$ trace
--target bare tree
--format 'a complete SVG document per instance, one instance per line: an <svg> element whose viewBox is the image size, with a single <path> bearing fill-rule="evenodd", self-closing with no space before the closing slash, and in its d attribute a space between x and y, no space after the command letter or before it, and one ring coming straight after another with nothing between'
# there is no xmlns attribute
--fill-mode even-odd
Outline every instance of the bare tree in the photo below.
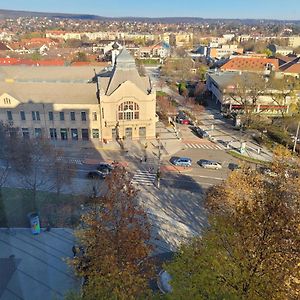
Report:
<svg viewBox="0 0 300 300"><path fill-rule="evenodd" d="M68 186L71 184L74 177L76 173L76 167L73 163L72 165L69 160L65 159L64 158L64 152L60 150L55 150L53 154L53 160L51 165L50 172L52 179L53 183L53 187L56 191L58 197L59 196L63 187L66 185Z"/></svg>
<svg viewBox="0 0 300 300"><path fill-rule="evenodd" d="M51 178L49 175L49 171L51 166L53 162L53 151L51 146L46 140L40 139L35 139L33 140L20 140L17 146L12 153L11 160L12 166L17 173L21 182L23 183L24 187L30 189L32 192L32 197L33 203L36 203L36 195L38 190L49 186Z"/></svg>
<svg viewBox="0 0 300 300"><path fill-rule="evenodd" d="M252 116L255 111L257 107L258 101L261 96L264 95L266 88L266 84L264 78L260 75L252 73L246 73L236 77L235 84L234 88L232 88L229 94L231 98L235 103L240 104L244 112L245 116L245 122L248 127L252 120Z"/></svg>

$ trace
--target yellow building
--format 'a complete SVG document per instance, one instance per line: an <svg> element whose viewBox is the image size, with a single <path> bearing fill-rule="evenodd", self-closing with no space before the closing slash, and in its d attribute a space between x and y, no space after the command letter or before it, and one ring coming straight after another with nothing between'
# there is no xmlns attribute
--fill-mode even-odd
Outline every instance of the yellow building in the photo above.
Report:
<svg viewBox="0 0 300 300"><path fill-rule="evenodd" d="M79 140L110 141L117 138L138 139L144 139L155 138L155 126L157 119L155 111L156 105L156 95L149 78L139 76L134 59L124 48L117 57L114 67L98 72L96 77L92 67L24 67L18 66L0 67L0 121L11 124L15 128L26 138L43 137L55 140ZM99 89L97 94L97 85Z"/></svg>

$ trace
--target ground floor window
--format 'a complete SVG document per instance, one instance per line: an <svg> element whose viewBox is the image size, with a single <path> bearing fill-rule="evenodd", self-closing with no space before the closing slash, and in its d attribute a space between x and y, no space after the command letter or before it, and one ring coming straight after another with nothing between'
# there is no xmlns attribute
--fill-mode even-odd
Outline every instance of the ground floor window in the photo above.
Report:
<svg viewBox="0 0 300 300"><path fill-rule="evenodd" d="M139 137L141 138L145 138L146 136L146 127L139 127Z"/></svg>
<svg viewBox="0 0 300 300"><path fill-rule="evenodd" d="M42 136L42 129L40 128L35 128L34 133L36 138L41 138Z"/></svg>
<svg viewBox="0 0 300 300"><path fill-rule="evenodd" d="M30 133L28 128L22 128L22 135L24 139L29 139L30 137Z"/></svg>
<svg viewBox="0 0 300 300"><path fill-rule="evenodd" d="M92 137L95 139L99 139L99 129L92 129Z"/></svg>
<svg viewBox="0 0 300 300"><path fill-rule="evenodd" d="M72 140L78 140L78 130L76 128L72 128L71 131L71 136Z"/></svg>
<svg viewBox="0 0 300 300"><path fill-rule="evenodd" d="M89 133L88 129L82 129L82 140L89 140Z"/></svg>
<svg viewBox="0 0 300 300"><path fill-rule="evenodd" d="M61 128L60 131L61 136L61 140L68 140L68 136L67 129L65 128Z"/></svg>
<svg viewBox="0 0 300 300"><path fill-rule="evenodd" d="M57 140L57 132L56 128L51 128L49 129L50 133L50 139L53 140Z"/></svg>

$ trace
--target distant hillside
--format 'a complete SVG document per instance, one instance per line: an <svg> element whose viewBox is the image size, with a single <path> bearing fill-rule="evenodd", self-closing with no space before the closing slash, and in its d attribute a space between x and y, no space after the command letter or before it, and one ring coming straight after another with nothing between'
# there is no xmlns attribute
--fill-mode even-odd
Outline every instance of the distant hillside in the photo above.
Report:
<svg viewBox="0 0 300 300"><path fill-rule="evenodd" d="M88 20L111 21L115 20L124 21L128 21L145 22L154 23L158 22L163 23L201 23L205 22L210 23L214 23L220 21L227 23L234 23L245 24L250 25L264 22L265 23L279 23L300 24L300 20L290 20L286 21L282 20L254 19L225 19L219 18L211 19L213 18L190 17L156 17L152 18L142 17L118 17L120 18L97 16L98 15L80 14L57 13L43 12L17 11L13 10L6 10L0 9L0 19L8 18L27 17L38 17L59 18L63 18Z"/></svg>

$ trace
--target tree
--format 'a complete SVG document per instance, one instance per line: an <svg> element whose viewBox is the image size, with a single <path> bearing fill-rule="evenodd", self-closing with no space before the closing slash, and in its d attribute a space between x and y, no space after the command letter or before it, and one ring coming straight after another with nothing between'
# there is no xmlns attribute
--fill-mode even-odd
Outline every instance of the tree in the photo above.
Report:
<svg viewBox="0 0 300 300"><path fill-rule="evenodd" d="M47 140L41 139L34 139L30 140L19 140L15 147L11 151L10 158L11 164L13 168L17 173L21 181L25 187L31 190L32 194L32 203L36 204L36 196L38 190L46 187L50 184L51 178L49 171L52 165L53 161L53 150L51 146ZM32 209L36 209L33 206Z"/></svg>
<svg viewBox="0 0 300 300"><path fill-rule="evenodd" d="M55 191L56 189L57 196L59 196L62 189L64 185L69 185L72 183L72 179L73 179L76 172L74 165L64 158L63 159L64 153L63 151L55 150L53 154L53 161L51 166L50 173L52 176L52 182L53 180Z"/></svg>
<svg viewBox="0 0 300 300"><path fill-rule="evenodd" d="M130 182L130 178L124 168L118 167L106 178L107 191L103 197L93 198L90 206L86 208L87 212L82 217L82 229L77 230L78 241L83 248L83 254L76 257L72 262L77 275L84 278L85 282L83 289L84 299L134 299L146 297L149 293L148 286L148 281L151 276L151 267L148 259L151 249L149 244L150 234L150 228L146 214L136 201L137 192Z"/></svg>
<svg viewBox="0 0 300 300"><path fill-rule="evenodd" d="M283 148L275 151L275 159L271 166L273 176L267 175L247 167L233 172L225 182L209 191L207 197L206 202L209 213L209 226L201 238L196 238L188 244L181 247L175 260L165 267L172 276L171 284L174 290L169 299L295 299L299 299L300 245L300 214L300 163L298 159L289 156L289 152Z"/></svg>
<svg viewBox="0 0 300 300"><path fill-rule="evenodd" d="M260 75L252 73L244 73L244 74L237 76L235 81L236 83L234 87L230 90L229 95L234 102L240 104L242 108L245 115L245 122L248 127L252 120L252 116L254 111L256 110L259 98L265 93L266 85L264 78Z"/></svg>
<svg viewBox="0 0 300 300"><path fill-rule="evenodd" d="M280 110L282 118L286 118L285 117L288 113L288 103L291 98L294 97L294 91L295 79L293 78L285 77L280 79L274 78L272 78L269 83L269 88L271 92L271 96L274 103L280 107ZM286 130L285 127L284 130Z"/></svg>

